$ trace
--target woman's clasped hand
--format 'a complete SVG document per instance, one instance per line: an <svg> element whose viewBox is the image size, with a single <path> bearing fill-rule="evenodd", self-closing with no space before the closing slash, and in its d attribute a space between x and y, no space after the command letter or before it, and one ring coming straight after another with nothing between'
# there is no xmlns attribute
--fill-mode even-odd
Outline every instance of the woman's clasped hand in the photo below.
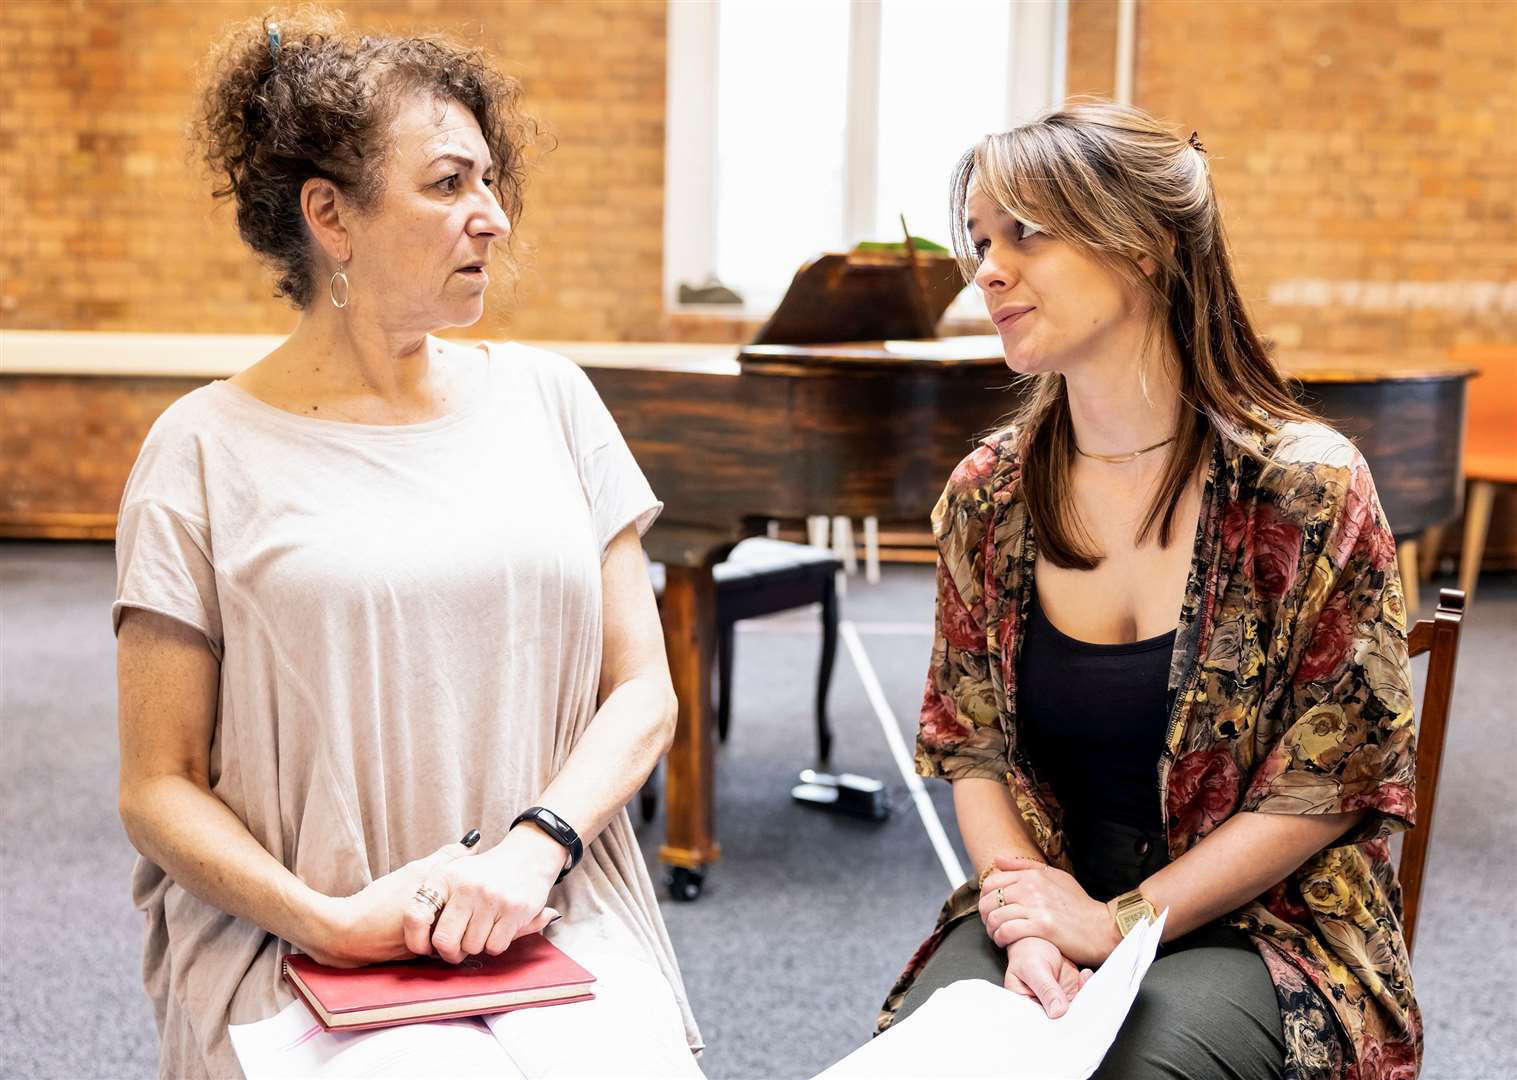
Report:
<svg viewBox="0 0 1517 1080"><path fill-rule="evenodd" d="M531 826L514 828L502 843L487 852L441 863L422 885L439 897L443 906L433 923L434 906L414 898L405 913L405 943L417 955L436 954L450 963L460 963L465 957L482 953L501 955L517 937L541 930L559 914L545 905L550 891L565 865L565 848Z"/></svg>
<svg viewBox="0 0 1517 1080"><path fill-rule="evenodd" d="M1071 874L1030 858L996 856L993 870L985 875L980 888L979 915L987 933L997 945L1007 950L1006 988L1038 1000L1052 1019L1064 1014L1070 1001L1121 940L1107 905L1090 897Z"/></svg>
<svg viewBox="0 0 1517 1080"><path fill-rule="evenodd" d="M331 898L325 906L321 941L305 945L306 951L323 964L345 968L435 954L451 964L480 953L501 954L516 938L542 930L560 914L545 902L563 864L563 849L543 836L539 842L518 828L503 843L488 851L478 852L455 842L382 876L352 896ZM439 898L441 909L422 898L423 889Z"/></svg>
<svg viewBox="0 0 1517 1080"><path fill-rule="evenodd" d="M1078 968L1065 957L1056 946L1042 938L1024 937L1013 943L1007 950L1007 966L1003 984L1006 989L1038 1001L1051 1019L1057 1019L1065 1014L1073 998L1094 973L1090 968Z"/></svg>

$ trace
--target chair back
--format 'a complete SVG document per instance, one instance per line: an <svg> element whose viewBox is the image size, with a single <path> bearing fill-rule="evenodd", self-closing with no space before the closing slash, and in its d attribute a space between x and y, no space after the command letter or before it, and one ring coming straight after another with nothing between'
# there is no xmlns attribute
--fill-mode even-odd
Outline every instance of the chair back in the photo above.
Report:
<svg viewBox="0 0 1517 1080"><path fill-rule="evenodd" d="M1416 621L1407 636L1411 657L1430 653L1418 727L1415 800L1418 825L1403 836L1398 874L1402 890L1404 939L1409 956L1412 950L1436 802L1436 795L1455 678L1455 669L1465 596L1460 590L1442 588L1438 607L1433 618Z"/></svg>
<svg viewBox="0 0 1517 1080"><path fill-rule="evenodd" d="M1486 479L1502 483L1517 483L1517 344L1492 344L1454 346L1449 352L1451 360L1479 369L1479 374L1468 383L1466 407L1465 471L1470 479Z"/></svg>

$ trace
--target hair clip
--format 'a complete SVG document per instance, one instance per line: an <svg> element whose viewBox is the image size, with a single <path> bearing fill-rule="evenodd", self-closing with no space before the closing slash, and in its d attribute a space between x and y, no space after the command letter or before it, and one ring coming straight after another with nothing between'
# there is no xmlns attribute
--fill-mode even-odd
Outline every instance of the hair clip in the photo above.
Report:
<svg viewBox="0 0 1517 1080"><path fill-rule="evenodd" d="M1207 151L1199 138L1197 131L1192 131L1188 139L1189 145L1196 150L1204 154Z"/></svg>
<svg viewBox="0 0 1517 1080"><path fill-rule="evenodd" d="M281 34L277 23L269 23L267 27L268 44L271 58L277 62L277 58L281 45Z"/></svg>

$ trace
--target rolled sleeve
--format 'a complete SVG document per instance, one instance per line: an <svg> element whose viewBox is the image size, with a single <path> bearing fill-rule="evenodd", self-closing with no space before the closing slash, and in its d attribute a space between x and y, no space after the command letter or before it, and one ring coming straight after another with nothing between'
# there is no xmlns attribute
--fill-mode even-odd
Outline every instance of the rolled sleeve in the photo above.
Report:
<svg viewBox="0 0 1517 1080"><path fill-rule="evenodd" d="M218 661L222 654L222 627L215 572L209 552L209 527L150 500L128 503L119 514L117 537L117 587L112 609L113 630L119 633L122 616L126 608L137 608L170 617L201 632Z"/></svg>

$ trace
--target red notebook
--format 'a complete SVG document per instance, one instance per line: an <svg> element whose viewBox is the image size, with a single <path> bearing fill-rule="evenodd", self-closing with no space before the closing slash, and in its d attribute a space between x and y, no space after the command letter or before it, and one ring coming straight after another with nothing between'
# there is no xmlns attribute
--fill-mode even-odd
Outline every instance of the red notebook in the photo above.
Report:
<svg viewBox="0 0 1517 1080"><path fill-rule="evenodd" d="M486 1014L591 999L594 976L538 933L519 938L500 956L479 955L454 966L436 957L346 969L325 966L304 955L290 955L284 962L284 975L321 1025L328 1031L354 1031L416 1022Z"/></svg>

